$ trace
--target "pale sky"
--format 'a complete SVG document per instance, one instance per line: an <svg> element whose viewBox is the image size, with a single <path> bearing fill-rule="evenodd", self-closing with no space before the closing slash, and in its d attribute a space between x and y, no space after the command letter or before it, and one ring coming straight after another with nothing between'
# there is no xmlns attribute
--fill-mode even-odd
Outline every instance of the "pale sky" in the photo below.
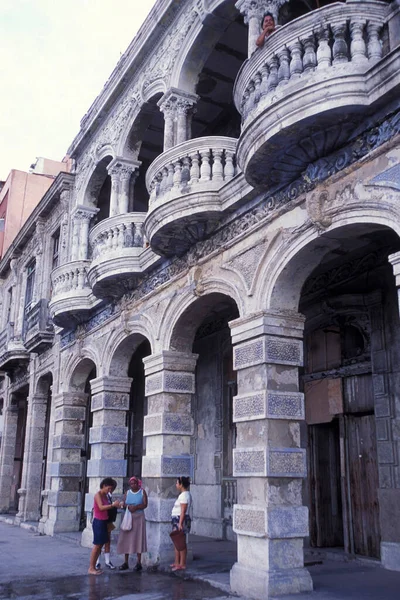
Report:
<svg viewBox="0 0 400 600"><path fill-rule="evenodd" d="M79 122L100 91L116 64L143 22L156 0L68 0L0 0L0 179L4 180L12 168L27 171L38 156L61 160L79 129Z"/></svg>

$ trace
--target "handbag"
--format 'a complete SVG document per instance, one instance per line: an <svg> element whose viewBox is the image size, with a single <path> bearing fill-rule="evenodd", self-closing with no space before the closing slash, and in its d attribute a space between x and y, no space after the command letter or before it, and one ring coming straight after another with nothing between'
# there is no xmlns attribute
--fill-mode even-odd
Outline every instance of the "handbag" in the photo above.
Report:
<svg viewBox="0 0 400 600"><path fill-rule="evenodd" d="M126 508L126 510L120 526L121 531L130 531L132 528L132 516L128 508Z"/></svg>

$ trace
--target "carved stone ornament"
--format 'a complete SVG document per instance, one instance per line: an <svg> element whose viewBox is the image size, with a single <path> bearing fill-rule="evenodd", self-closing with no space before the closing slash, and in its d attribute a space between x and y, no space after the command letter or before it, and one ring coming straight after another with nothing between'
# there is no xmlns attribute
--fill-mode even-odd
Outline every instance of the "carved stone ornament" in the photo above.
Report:
<svg viewBox="0 0 400 600"><path fill-rule="evenodd" d="M257 17L261 20L262 16L267 12L269 12L274 16L276 23L278 19L279 11L280 7L284 5L289 0L238 0L235 5L238 10L244 15L245 19L245 23L248 23L248 20L253 17Z"/></svg>

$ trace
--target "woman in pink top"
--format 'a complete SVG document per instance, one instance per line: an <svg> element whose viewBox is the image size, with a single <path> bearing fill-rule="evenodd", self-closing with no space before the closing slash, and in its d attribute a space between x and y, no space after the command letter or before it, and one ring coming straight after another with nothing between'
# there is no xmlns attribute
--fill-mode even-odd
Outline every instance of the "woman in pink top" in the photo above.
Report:
<svg viewBox="0 0 400 600"><path fill-rule="evenodd" d="M94 539L93 540L94 545L90 557L90 562L88 574L94 575L98 575L103 572L100 570L96 570L95 566L103 545L107 543L109 538L107 526L108 518L108 510L112 508L119 508L119 501L114 501L111 505L108 500L107 495L113 491L115 481L111 478L106 478L100 482L100 490L95 494L94 498L93 517L94 515L92 526Z"/></svg>

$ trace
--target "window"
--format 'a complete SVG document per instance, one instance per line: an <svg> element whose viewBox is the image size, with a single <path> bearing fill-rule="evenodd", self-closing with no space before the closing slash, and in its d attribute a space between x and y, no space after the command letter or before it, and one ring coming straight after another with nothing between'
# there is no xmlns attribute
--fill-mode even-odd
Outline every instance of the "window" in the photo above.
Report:
<svg viewBox="0 0 400 600"><path fill-rule="evenodd" d="M34 285L35 281L35 277L36 261L34 260L28 264L27 269L26 291L25 298L25 308L29 306L33 299Z"/></svg>
<svg viewBox="0 0 400 600"><path fill-rule="evenodd" d="M59 264L59 255L60 233L60 229L58 229L54 234L52 237L53 242L52 251L52 270L54 270Z"/></svg>

